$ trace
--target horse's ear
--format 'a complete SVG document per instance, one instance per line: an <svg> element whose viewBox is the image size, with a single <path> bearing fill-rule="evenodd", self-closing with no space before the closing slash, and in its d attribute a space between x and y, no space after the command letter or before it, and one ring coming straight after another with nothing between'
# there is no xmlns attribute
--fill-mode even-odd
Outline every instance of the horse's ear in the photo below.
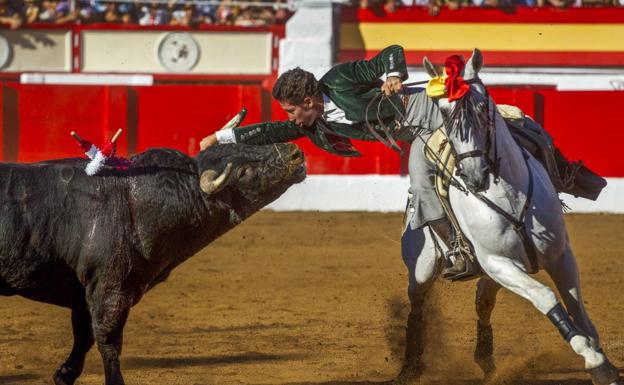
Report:
<svg viewBox="0 0 624 385"><path fill-rule="evenodd" d="M480 71L483 65L483 57L481 51L477 48L475 48L472 53L470 58L466 64L464 78L469 79L477 76L478 72Z"/></svg>
<svg viewBox="0 0 624 385"><path fill-rule="evenodd" d="M429 75L432 78L438 77L439 75L437 72L435 67L426 56L423 59L423 66L425 70Z"/></svg>

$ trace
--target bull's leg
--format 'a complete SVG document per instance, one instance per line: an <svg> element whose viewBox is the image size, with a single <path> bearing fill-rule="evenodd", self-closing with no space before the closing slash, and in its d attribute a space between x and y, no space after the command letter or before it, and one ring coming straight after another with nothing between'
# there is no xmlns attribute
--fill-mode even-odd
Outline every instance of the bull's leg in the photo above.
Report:
<svg viewBox="0 0 624 385"><path fill-rule="evenodd" d="M402 255L408 271L408 294L410 302L410 311L407 322L406 334L405 363L394 384L405 384L418 377L422 371L422 355L424 351L425 322L424 307L426 296L434 280L440 272L442 252L438 247L433 234L428 228L410 229L409 225L402 237Z"/></svg>
<svg viewBox="0 0 624 385"><path fill-rule="evenodd" d="M496 296L499 291L501 286L489 278L485 277L480 279L477 284L476 296L475 300L476 310L478 316L477 325L477 342L474 353L474 359L483 371L486 379L494 373L495 367L493 356L493 336L490 318L496 302Z"/></svg>
<svg viewBox="0 0 624 385"><path fill-rule="evenodd" d="M84 363L87 352L90 350L94 343L94 339L91 324L91 316L86 306L78 308L72 309L72 323L74 342L72 350L68 358L57 370L54 375L53 380L56 385L73 385L75 381L80 375L84 367Z"/></svg>
<svg viewBox="0 0 624 385"><path fill-rule="evenodd" d="M100 297L98 301L93 301L91 312L93 320L93 330L96 342L103 361L105 380L105 385L125 385L121 372L120 365L120 357L122 349L123 329L128 316L131 302L128 297L120 293L107 293Z"/></svg>

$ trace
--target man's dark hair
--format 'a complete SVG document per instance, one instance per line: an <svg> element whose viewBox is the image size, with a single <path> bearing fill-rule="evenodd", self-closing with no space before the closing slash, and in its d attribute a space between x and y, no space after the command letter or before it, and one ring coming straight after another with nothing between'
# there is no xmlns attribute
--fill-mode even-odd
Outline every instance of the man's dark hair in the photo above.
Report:
<svg viewBox="0 0 624 385"><path fill-rule="evenodd" d="M312 73L308 72L298 67L297 68L289 70L284 73L279 77L272 90L272 96L279 101L286 101L295 105L303 103L305 97L320 97L321 93L318 82Z"/></svg>

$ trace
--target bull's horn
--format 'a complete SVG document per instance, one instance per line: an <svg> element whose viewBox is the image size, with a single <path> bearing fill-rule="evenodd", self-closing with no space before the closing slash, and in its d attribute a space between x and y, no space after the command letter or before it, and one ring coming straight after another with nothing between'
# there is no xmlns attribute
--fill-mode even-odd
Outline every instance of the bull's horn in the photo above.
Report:
<svg viewBox="0 0 624 385"><path fill-rule="evenodd" d="M215 170L209 169L203 172L200 177L200 187L202 191L208 194L216 193L224 187L229 179L232 173L232 163L228 163L223 172L218 176Z"/></svg>

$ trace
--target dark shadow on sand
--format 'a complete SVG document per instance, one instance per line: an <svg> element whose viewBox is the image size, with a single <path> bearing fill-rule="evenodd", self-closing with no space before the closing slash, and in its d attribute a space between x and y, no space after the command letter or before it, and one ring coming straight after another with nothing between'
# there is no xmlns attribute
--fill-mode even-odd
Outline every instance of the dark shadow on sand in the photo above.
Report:
<svg viewBox="0 0 624 385"><path fill-rule="evenodd" d="M7 376L0 375L0 384L5 385L23 385L24 381L37 379L42 377L32 373L23 373L25 374L5 375Z"/></svg>
<svg viewBox="0 0 624 385"><path fill-rule="evenodd" d="M361 381L356 380L352 381L339 381L319 382L321 383L313 382L293 382L281 384L278 385L391 385L392 381Z"/></svg>
<svg viewBox="0 0 624 385"><path fill-rule="evenodd" d="M238 326L220 327L195 327L189 330L185 330L178 333L179 334L183 334L192 333L197 334L212 333L227 332L246 331L278 329L292 329L304 326L303 324L293 324L281 323L263 324L256 323L252 324ZM168 332L168 334L176 334L176 332Z"/></svg>
<svg viewBox="0 0 624 385"><path fill-rule="evenodd" d="M591 380L570 379L556 380L524 379L506 379L499 382L491 382L487 385L575 385L592 385ZM291 382L275 385L394 385L393 380L383 381L349 380L351 381L306 382ZM405 385L417 384L422 385L447 385L451 384L458 385L485 385L482 380L473 379L469 380L461 379L452 379L431 380L429 379L420 381L414 379L413 382L407 382Z"/></svg>
<svg viewBox="0 0 624 385"><path fill-rule="evenodd" d="M254 352L244 353L244 354L229 356L201 356L170 358L127 357L123 361L124 369L170 368L197 366L227 365L230 364L249 364L258 362L275 361L287 361L305 358L304 354L266 354Z"/></svg>
<svg viewBox="0 0 624 385"><path fill-rule="evenodd" d="M504 378L500 380L488 382L487 385L592 385L591 380L579 379L540 379ZM426 380L419 383L418 380L412 383L422 385L446 385L450 384L459 385L482 385L486 384L482 380L474 379L470 380L458 379L441 379L439 380Z"/></svg>

